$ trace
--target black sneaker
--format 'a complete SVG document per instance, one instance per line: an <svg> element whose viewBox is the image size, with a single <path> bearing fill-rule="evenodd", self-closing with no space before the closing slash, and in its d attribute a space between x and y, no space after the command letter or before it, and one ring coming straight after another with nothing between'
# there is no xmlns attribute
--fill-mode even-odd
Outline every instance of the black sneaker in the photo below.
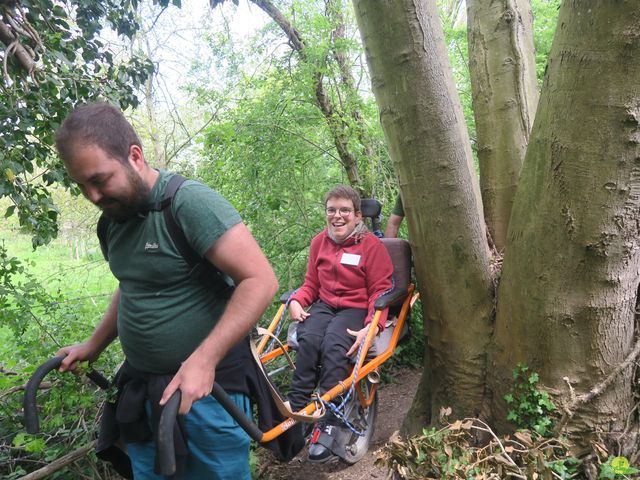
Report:
<svg viewBox="0 0 640 480"><path fill-rule="evenodd" d="M336 462L339 458L332 452L331 448L333 444L334 436L337 432L338 426L329 424L325 422L318 422L312 433L309 449L309 461L313 463L329 463Z"/></svg>

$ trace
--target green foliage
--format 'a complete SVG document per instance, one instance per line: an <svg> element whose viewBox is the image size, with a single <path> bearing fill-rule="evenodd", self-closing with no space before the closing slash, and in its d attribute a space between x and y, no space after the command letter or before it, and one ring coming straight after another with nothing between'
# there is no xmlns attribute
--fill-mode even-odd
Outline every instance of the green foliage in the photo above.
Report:
<svg viewBox="0 0 640 480"><path fill-rule="evenodd" d="M602 463L600 466L598 479L609 479L613 480L633 478L629 476L640 474L640 469L630 466L628 458L609 456L606 462Z"/></svg>
<svg viewBox="0 0 640 480"><path fill-rule="evenodd" d="M9 48L0 52L0 62L6 62L7 72L0 86L3 100L0 105L0 198L9 198L13 205L6 210L5 216L17 215L22 228L31 234L34 248L47 243L57 235L58 212L51 198L51 186L55 184L71 185L53 149L53 134L69 111L78 103L100 99L119 104L122 108L135 107L138 103L133 89L145 81L153 66L141 56L135 54L125 61L119 59L98 36L106 23L117 32L130 38L138 27L133 14L137 0L96 2L89 0L71 0L63 2L48 0L29 0L2 4L2 15L18 27L11 29L20 46L30 52L35 67L30 73Z"/></svg>
<svg viewBox="0 0 640 480"><path fill-rule="evenodd" d="M79 262L70 260L64 248L43 247L26 262L10 254L4 244L0 244L0 412L0 478L16 478L23 475L40 463L47 463L77 448L85 445L93 439L98 403L106 397L83 377L50 373L45 380L51 386L38 393L42 434L28 435L23 431L21 414L22 388L37 366L54 354L61 345L75 343L87 338L110 297L90 288L113 288L113 280L107 285L87 280L78 269ZM100 365L105 373L111 373L121 358L121 353L115 348L107 351L100 359ZM30 239L14 233L11 247L26 253L30 250ZM95 468L81 462L75 465L76 473L62 472L57 478L81 478L83 469L91 471ZM57 266L53 271L45 267L49 258L49 265L62 265L73 268L73 272L61 277ZM99 278L99 271L93 268L92 273ZM86 268L91 268L91 264L82 264Z"/></svg>
<svg viewBox="0 0 640 480"><path fill-rule="evenodd" d="M531 0L531 6L534 18L534 38L536 61L536 72L539 85L541 85L546 68L547 61L556 27L558 12L560 6L561 0Z"/></svg>
<svg viewBox="0 0 640 480"><path fill-rule="evenodd" d="M473 114L472 97L472 93L468 65L469 61L468 56L468 50L466 22L461 22L454 16L448 15L448 3L457 3L445 1L445 5L440 5L440 13L443 20L443 29L454 80L459 97L468 131L474 156L474 162L477 172L479 168L477 163L475 122L475 118Z"/></svg>
<svg viewBox="0 0 640 480"><path fill-rule="evenodd" d="M422 368L425 346L425 342L422 312L419 304L416 304L415 308L411 311L409 317L405 320L409 322L409 336L400 341L395 350L394 355L383 364L381 370L382 380L386 383L394 383L394 372L399 369L406 368Z"/></svg>
<svg viewBox="0 0 640 480"><path fill-rule="evenodd" d="M210 59L204 58L194 67L190 89L197 95L205 110L219 112L201 138L203 161L198 164L196 175L221 193L234 204L251 229L276 271L283 291L293 289L301 283L306 269L306 254L311 238L324 227L323 196L334 184L348 182L327 123L317 106L315 95L315 71L322 70L326 89L332 100L344 110L356 109L362 114L373 154L370 158L358 157L361 171L366 177L367 189L376 192L376 197L391 208L396 187L390 163L382 144L382 137L373 100L346 95L349 89L339 88L340 76L334 50L352 59L360 46L351 35L332 43L331 34L334 24L317 5L304 2L296 5L295 25L305 38L307 46L305 61L282 45L283 33L271 23L244 47L235 43L232 37L218 33L209 36L210 51L217 53ZM355 152L362 152L357 128L350 116L348 130L352 132L348 145ZM210 71L212 63L220 73L212 83Z"/></svg>
<svg viewBox="0 0 640 480"><path fill-rule="evenodd" d="M510 408L506 419L516 424L518 428L531 429L540 435L544 437L549 435L553 426L553 420L550 416L556 409L547 392L540 391L537 387L539 377L537 373L533 372L529 373L529 369L525 364L519 363L513 371L514 384L510 392L503 397Z"/></svg>

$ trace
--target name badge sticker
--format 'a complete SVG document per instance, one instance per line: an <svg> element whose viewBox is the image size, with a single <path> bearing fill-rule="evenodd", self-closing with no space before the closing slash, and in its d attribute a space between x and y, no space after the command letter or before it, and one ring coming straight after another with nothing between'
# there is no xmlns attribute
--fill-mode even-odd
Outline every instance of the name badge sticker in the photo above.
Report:
<svg viewBox="0 0 640 480"><path fill-rule="evenodd" d="M361 256L356 254L344 253L343 254L340 261L341 264L356 266L359 264Z"/></svg>

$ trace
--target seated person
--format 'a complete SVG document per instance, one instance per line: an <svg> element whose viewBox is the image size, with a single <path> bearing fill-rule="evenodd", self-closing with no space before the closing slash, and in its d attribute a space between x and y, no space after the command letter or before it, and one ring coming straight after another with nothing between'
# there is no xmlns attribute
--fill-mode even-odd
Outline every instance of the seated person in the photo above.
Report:
<svg viewBox="0 0 640 480"><path fill-rule="evenodd" d="M327 228L313 238L310 248L308 266L304 283L291 298L289 308L291 318L299 322L297 329L298 353L291 387L288 397L293 411L298 411L309 403L316 384L320 393L328 391L349 375L352 366L349 357L356 355L359 346L366 336L367 326L373 318L375 300L392 287L393 266L389 255L382 242L367 229L360 210L360 198L357 192L349 186L339 185L329 192L325 198ZM322 422L316 425L309 452L309 460L319 462L330 459L333 455L328 449L314 442L322 431L331 436L332 429L340 425L340 421L329 411ZM378 331L385 327L386 310L380 319ZM308 312L303 309L312 306Z"/></svg>

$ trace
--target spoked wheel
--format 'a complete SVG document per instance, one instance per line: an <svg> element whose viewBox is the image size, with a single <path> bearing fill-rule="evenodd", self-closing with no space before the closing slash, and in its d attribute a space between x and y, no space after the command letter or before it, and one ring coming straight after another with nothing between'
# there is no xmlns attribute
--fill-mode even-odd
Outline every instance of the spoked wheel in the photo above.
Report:
<svg viewBox="0 0 640 480"><path fill-rule="evenodd" d="M362 436L352 433L345 447L345 453L343 460L349 464L354 464L362 459L367 453L374 431L375 422L377 415L377 389L373 395L372 403L367 407L362 406L356 394L349 404L350 411L347 414L350 421L360 432L365 434ZM366 379L356 388L361 388L365 398L369 398L372 388L372 384Z"/></svg>

